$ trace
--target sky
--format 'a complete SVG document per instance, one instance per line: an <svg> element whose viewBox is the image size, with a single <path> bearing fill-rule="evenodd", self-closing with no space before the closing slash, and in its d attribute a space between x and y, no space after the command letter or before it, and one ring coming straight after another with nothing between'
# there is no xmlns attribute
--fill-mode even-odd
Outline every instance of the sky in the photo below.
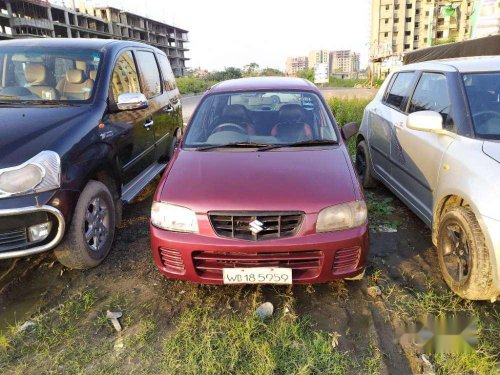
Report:
<svg viewBox="0 0 500 375"><path fill-rule="evenodd" d="M219 70L229 66L240 67L255 61L261 68L270 67L284 70L286 58L290 56L306 56L310 50L319 49L335 50L348 49L361 53L361 67L366 66L368 59L368 51L370 20L370 0L253 0L249 1L235 0L181 0L175 1L143 0L93 0L86 3L105 4L120 8L180 27L189 31L187 49L186 56L192 59L187 62L187 67Z"/></svg>

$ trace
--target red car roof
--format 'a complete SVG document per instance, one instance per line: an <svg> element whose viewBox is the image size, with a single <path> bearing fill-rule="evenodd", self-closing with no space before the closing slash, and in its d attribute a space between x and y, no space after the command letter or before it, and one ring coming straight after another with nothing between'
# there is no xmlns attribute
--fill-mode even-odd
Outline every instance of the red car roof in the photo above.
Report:
<svg viewBox="0 0 500 375"><path fill-rule="evenodd" d="M319 92L316 86L310 82L304 79L288 77L254 77L250 78L244 78L225 81L215 85L209 90L209 93L218 93L238 91L269 90L278 90L282 91L291 90L299 90Z"/></svg>

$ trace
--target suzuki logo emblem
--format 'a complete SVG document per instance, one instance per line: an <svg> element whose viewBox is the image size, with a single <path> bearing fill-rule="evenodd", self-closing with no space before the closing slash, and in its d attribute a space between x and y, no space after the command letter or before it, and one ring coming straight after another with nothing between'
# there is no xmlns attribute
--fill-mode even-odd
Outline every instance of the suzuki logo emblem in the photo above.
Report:
<svg viewBox="0 0 500 375"><path fill-rule="evenodd" d="M256 219L251 222L250 221L249 227L251 232L256 235L257 234L263 230L264 230L263 226L264 224L258 220Z"/></svg>

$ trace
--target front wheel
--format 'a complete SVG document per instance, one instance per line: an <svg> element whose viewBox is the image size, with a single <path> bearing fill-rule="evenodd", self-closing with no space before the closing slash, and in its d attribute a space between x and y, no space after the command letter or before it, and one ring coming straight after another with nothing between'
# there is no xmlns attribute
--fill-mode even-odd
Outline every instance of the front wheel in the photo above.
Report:
<svg viewBox="0 0 500 375"><path fill-rule="evenodd" d="M495 298L497 294L493 286L492 269L489 254L482 231L474 214L469 207L455 207L446 212L440 220L438 232L438 255L439 263L444 279L452 291L463 298L474 300L489 300Z"/></svg>
<svg viewBox="0 0 500 375"><path fill-rule="evenodd" d="M75 209L72 222L64 240L54 251L57 258L62 264L69 268L76 269L85 269L94 267L101 263L106 257L110 251L114 236L115 230L115 205L111 194L108 188L103 183L96 181L89 181L80 196Z"/></svg>
<svg viewBox="0 0 500 375"><path fill-rule="evenodd" d="M367 143L363 140L357 145L356 152L356 156L355 165L360 181L364 188L372 188L377 186L377 181L373 175L372 164L369 152Z"/></svg>

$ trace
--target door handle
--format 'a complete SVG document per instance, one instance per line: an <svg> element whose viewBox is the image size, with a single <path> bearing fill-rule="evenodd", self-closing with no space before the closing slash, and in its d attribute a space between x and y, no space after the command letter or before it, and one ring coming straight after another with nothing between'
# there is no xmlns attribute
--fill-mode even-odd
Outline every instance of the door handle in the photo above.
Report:
<svg viewBox="0 0 500 375"><path fill-rule="evenodd" d="M147 120L144 124L144 126L148 131L154 124L154 123L153 119L151 119Z"/></svg>

